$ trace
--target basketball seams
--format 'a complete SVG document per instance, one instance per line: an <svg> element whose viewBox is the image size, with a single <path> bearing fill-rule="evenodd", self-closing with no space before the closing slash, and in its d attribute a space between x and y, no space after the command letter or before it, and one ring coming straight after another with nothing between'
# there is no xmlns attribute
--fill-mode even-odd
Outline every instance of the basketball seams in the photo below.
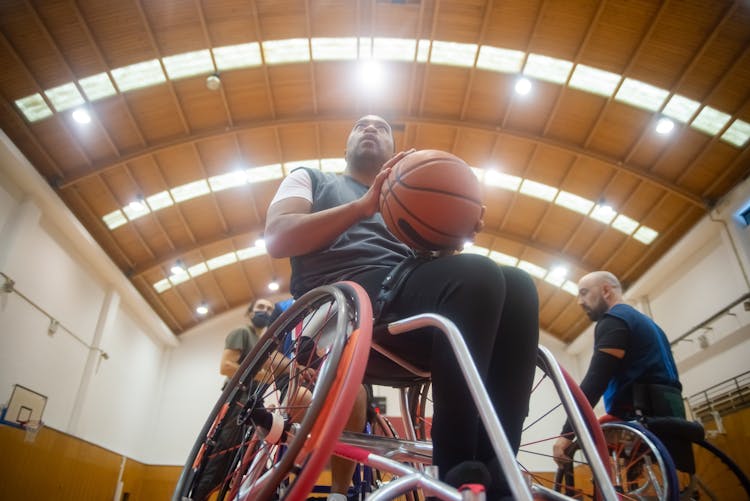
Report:
<svg viewBox="0 0 750 501"><path fill-rule="evenodd" d="M405 213L409 214L414 220L419 222L422 225L432 231L438 234L450 238L455 238L464 236L462 235L457 235L445 232L438 229L423 221L421 217L413 212L401 201L396 193L390 190L389 194L390 198L393 198L395 203L399 205ZM389 215L392 222L397 222L390 213ZM386 200L386 205L388 205L388 200ZM389 213L390 211L390 207L388 207Z"/></svg>
<svg viewBox="0 0 750 501"><path fill-rule="evenodd" d="M412 167L407 171L402 173L400 168L396 174L396 182L405 188L412 190L419 191L437 193L450 196L459 199L475 203L481 207L481 200L444 190L433 188L422 187L411 184L408 183L405 179L416 172L433 164L441 164L445 163L445 160L449 160L459 165L463 165L451 158L445 157L447 158L434 158L428 159Z"/></svg>

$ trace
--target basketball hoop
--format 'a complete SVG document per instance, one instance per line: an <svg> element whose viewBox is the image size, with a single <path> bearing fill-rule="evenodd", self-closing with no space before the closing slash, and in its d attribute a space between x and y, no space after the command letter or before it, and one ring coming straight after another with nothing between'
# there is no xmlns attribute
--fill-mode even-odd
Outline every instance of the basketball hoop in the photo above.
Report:
<svg viewBox="0 0 750 501"><path fill-rule="evenodd" d="M44 425L42 421L38 420L31 420L22 424L23 428L25 431L25 435L24 442L29 443L33 443L36 439L37 435L39 431Z"/></svg>

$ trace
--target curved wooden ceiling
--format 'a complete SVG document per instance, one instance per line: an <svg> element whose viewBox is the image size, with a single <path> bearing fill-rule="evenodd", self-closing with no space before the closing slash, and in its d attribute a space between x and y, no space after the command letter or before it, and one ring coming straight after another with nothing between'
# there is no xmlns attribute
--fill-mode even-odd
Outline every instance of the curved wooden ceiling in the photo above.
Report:
<svg viewBox="0 0 750 501"><path fill-rule="evenodd" d="M584 272L605 268L619 275L626 286L639 277L749 172L750 6L744 1L655 1L329 0L5 1L0 6L1 126L173 331L178 334L203 321L194 308L205 301L213 315L269 294L265 285L275 277L288 289L289 264L252 250L253 242L262 235L266 208L280 180L259 173L282 172L297 163L342 158L348 128L361 114L378 113L394 123L397 147L447 149L473 165L485 183L486 227L473 247L500 260L514 258L538 273L541 327L565 342L572 340L589 324L563 280L576 281ZM372 93L355 76L367 53L382 59L385 82ZM113 230L102 219L137 199L158 196L164 206L122 219ZM607 204L626 218L623 231L597 220L586 203ZM178 56L195 52L205 65L195 76L177 77ZM252 182L223 189L216 180L238 168L249 169ZM239 46L255 57L234 68L223 59L227 47ZM178 260L193 268L195 276L169 283L170 268ZM522 97L512 90L521 73L531 78L532 93ZM675 118L672 134L658 135L653 129L663 115ZM179 191L192 182L206 193L180 202ZM77 124L70 113L81 105L91 113L91 124ZM151 62L151 84L136 74L132 64ZM538 182L556 198L549 200L526 194ZM205 79L211 72L220 75L220 89L208 90ZM565 279L542 275L559 265L569 267ZM301 62L279 62L301 46ZM561 205L564 197L585 206L577 212ZM502 187L492 169L509 176L500 179L523 186ZM321 55L326 45L340 45L336 56ZM393 39L410 50L385 50Z"/></svg>

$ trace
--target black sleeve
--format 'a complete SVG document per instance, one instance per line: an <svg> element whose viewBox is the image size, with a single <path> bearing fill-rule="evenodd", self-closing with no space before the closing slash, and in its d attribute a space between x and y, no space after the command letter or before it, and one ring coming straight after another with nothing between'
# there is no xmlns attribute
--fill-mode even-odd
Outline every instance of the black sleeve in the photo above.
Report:
<svg viewBox="0 0 750 501"><path fill-rule="evenodd" d="M602 349L627 349L628 331L627 326L624 321L613 317L605 316L596 326L594 352L588 370L579 386L592 407L596 405L606 389L609 382L621 369L623 359L602 351ZM573 431L570 423L566 422L560 434L568 434Z"/></svg>

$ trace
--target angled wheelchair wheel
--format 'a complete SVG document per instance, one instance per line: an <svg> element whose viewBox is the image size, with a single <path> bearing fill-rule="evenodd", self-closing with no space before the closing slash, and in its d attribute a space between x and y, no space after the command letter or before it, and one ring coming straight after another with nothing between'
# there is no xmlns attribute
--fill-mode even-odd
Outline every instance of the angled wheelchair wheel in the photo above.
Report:
<svg viewBox="0 0 750 501"><path fill-rule="evenodd" d="M561 368L563 381L556 381L553 368L549 364L556 364L555 360L543 356L541 350L537 362L537 369L531 395L529 415L525 421L517 461L533 485L546 490L559 492L567 496L579 499L600 499L601 490L596 488L599 482L594 480L588 455L595 455L604 465L608 465L606 443L599 423L588 402L575 381ZM559 431L567 417L560 394L561 387L567 388L571 393L592 439L595 449L586 454L576 445L572 463L566 469L558 469L553 459L552 451L553 445L559 436ZM585 482L573 481L585 477Z"/></svg>
<svg viewBox="0 0 750 501"><path fill-rule="evenodd" d="M703 440L692 444L695 458L696 472L692 475L679 473L681 485L680 499L685 501L702 500L750 500L750 482L747 477L737 465L725 453L709 442Z"/></svg>
<svg viewBox="0 0 750 501"><path fill-rule="evenodd" d="M350 413L365 370L372 331L370 302L365 292L356 284L343 282L314 289L295 302L268 330L245 360L217 402L191 451L173 496L173 501L213 499L264 500L268 499L305 500L326 463Z"/></svg>

